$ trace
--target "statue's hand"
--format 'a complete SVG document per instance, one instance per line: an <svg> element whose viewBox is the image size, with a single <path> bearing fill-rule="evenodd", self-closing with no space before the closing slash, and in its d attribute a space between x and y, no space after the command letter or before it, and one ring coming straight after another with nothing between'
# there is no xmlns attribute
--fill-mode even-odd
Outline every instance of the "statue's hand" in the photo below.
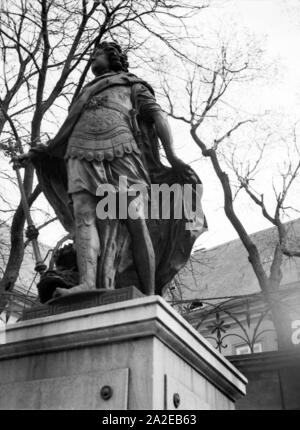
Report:
<svg viewBox="0 0 300 430"><path fill-rule="evenodd" d="M190 183L192 178L190 177L195 176L193 171L188 164L187 164L181 160L181 159L174 155L172 155L172 156L168 158L168 160L172 167L175 171L177 175L181 178L184 183Z"/></svg>
<svg viewBox="0 0 300 430"><path fill-rule="evenodd" d="M34 147L30 149L27 153L20 155L12 157L12 162L20 168L25 167L27 166L29 162L32 162L35 157L42 153L46 153L47 145L41 144L39 144Z"/></svg>
<svg viewBox="0 0 300 430"><path fill-rule="evenodd" d="M21 168L25 168L32 159L33 155L31 151L28 151L30 152L21 155L15 156L13 156L11 161L14 165L15 166Z"/></svg>
<svg viewBox="0 0 300 430"><path fill-rule="evenodd" d="M185 163L179 158L176 156L174 155L170 157L169 156L168 160L173 168L176 170L180 171L181 170L187 170L185 169L189 166Z"/></svg>

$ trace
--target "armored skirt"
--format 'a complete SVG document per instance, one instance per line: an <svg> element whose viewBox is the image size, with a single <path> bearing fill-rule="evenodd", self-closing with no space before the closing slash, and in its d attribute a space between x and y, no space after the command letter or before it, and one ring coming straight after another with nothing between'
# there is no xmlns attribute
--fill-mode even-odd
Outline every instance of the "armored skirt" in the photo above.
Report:
<svg viewBox="0 0 300 430"><path fill-rule="evenodd" d="M109 184L115 187L116 191L127 191L123 188L128 188L134 184L150 186L150 177L142 162L141 151L138 147L131 130L129 112L132 107L130 100L130 88L124 87L120 87L107 90L91 98L75 127L69 140L66 156L68 175L68 193L71 194L82 191L88 191L95 196L101 184ZM122 176L126 178L126 182L118 180Z"/></svg>
<svg viewBox="0 0 300 430"><path fill-rule="evenodd" d="M106 160L100 161L92 160L94 161L80 160L77 158L70 158L67 163L68 173L68 193L70 194L82 191L88 191L94 195L96 195L97 189L103 184L109 184L115 187L116 192L125 192L124 186L130 187L135 184L142 184L146 186L150 186L150 178L142 162L140 154L133 152L120 158L116 158L111 161ZM120 176L125 176L127 181L120 181Z"/></svg>

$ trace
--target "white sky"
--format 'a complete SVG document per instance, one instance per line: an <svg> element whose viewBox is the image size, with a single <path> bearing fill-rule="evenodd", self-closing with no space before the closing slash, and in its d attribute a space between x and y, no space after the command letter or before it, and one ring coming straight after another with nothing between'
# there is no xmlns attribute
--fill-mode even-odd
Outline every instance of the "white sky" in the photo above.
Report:
<svg viewBox="0 0 300 430"><path fill-rule="evenodd" d="M253 87L251 92L237 94L245 111L252 112L268 109L277 111L279 115L283 114L293 119L299 119L300 91L300 60L299 51L300 29L300 0L213 0L213 7L206 11L208 19L224 30L234 27L246 29L260 39L265 39L266 58L278 60L278 75L275 82L271 82L267 85ZM197 247L211 247L237 237L235 232L226 218L223 208L223 198L221 188L208 160L202 160L193 164L204 185L203 205L209 224L209 231L201 236L197 243ZM202 156L187 132L182 125L171 121L178 154L188 163ZM256 208L245 199L238 205L238 212L248 231L252 232L271 226L264 219ZM40 240L52 246L65 234L59 223L54 223L41 231ZM39 217L36 218L39 223Z"/></svg>

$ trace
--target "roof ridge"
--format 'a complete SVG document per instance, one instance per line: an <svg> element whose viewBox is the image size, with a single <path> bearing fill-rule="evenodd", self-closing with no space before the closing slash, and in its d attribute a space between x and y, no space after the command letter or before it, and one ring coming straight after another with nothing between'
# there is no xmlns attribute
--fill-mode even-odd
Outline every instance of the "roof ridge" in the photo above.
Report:
<svg viewBox="0 0 300 430"><path fill-rule="evenodd" d="M218 245L212 246L214 247L206 248L196 249L193 254L197 253L198 252L205 252L214 250L223 247L230 245L236 242L241 242L241 240L238 236L237 238L229 241L224 242ZM276 226L272 226L264 229L258 230L254 232L249 234L250 238L261 233L268 232L272 231L272 230L276 231ZM283 223L283 225L293 224L299 222L299 226L300 224L300 217Z"/></svg>

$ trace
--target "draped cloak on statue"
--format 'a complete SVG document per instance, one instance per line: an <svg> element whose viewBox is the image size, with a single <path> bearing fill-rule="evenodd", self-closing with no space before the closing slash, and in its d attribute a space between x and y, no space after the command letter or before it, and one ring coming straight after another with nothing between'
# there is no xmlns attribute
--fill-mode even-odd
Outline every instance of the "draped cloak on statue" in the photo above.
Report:
<svg viewBox="0 0 300 430"><path fill-rule="evenodd" d="M139 142L143 163L150 177L151 184L178 184L182 187L187 182L193 186L192 199L193 207L198 209L192 220L189 212L183 203L183 219L177 219L173 216L169 219L150 219L150 209L147 224L152 241L156 259L155 294L162 294L164 289L174 276L188 261L194 243L197 238L207 227L206 220L201 206L202 188L201 181L193 170L187 165L184 175L177 172L172 168L164 166L160 159L158 137L153 122L145 119L141 111L146 107L154 104L156 108L160 108L155 99L154 91L148 83L130 73L121 72L108 74L96 78L86 85L70 107L68 116L56 136L47 146L41 145L33 149L35 155L33 161L39 182L46 197L64 228L73 235L75 230L74 225L74 216L68 192L68 179L66 155L68 141L79 118L92 97L113 86L125 86L131 88L132 104L137 111L138 124L141 134ZM139 283L133 260L130 236L126 226L122 220L108 220L99 220L102 225L99 234L101 248L98 262L96 287L109 289L135 285L139 288ZM186 230L186 224L191 221L194 227ZM171 192L171 206L174 197Z"/></svg>

